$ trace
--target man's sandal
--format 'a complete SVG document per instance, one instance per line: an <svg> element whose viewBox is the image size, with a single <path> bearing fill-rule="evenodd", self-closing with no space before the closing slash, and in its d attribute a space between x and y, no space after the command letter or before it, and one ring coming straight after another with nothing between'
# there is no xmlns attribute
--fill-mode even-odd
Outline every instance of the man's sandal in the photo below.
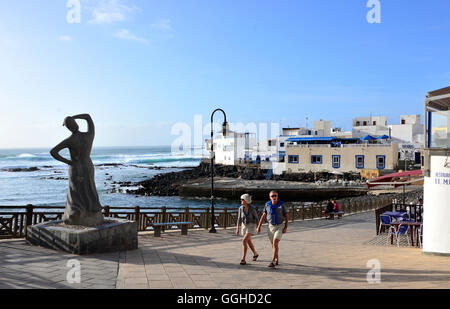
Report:
<svg viewBox="0 0 450 309"><path fill-rule="evenodd" d="M268 266L268 267L273 268L275 268L275 265L272 261Z"/></svg>
<svg viewBox="0 0 450 309"><path fill-rule="evenodd" d="M246 265L246 261L245 260L241 260L240 265Z"/></svg>

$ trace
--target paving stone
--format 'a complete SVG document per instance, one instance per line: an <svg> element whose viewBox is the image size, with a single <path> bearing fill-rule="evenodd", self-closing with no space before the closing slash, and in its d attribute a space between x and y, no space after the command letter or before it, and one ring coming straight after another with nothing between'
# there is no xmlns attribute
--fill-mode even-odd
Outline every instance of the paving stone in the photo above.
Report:
<svg viewBox="0 0 450 309"><path fill-rule="evenodd" d="M218 234L211 234L206 230L192 230L187 237L182 237L177 233L166 232L161 239L154 239L151 234L138 236L140 249L126 252L79 257L29 245L24 240L0 241L0 279L0 288L84 288L115 288L160 289L173 288L182 289L203 288L242 289L263 288L272 289L323 288L361 288L365 289L394 288L450 288L450 258L422 254L420 248L408 247L405 241L399 247L386 244L386 235L375 236L375 215L371 212L347 216L336 222L325 220L301 221L291 223L280 244L280 265L275 269L268 268L272 250L266 234L268 228L264 225L262 233L252 238L260 256L257 262L251 261L251 251L247 257L248 266L239 266L242 250L241 238L234 236L232 230L218 229ZM81 261L81 284L71 285L65 280L68 272L67 262L70 258ZM371 259L378 259L381 264L381 283L376 285L367 283L367 262Z"/></svg>

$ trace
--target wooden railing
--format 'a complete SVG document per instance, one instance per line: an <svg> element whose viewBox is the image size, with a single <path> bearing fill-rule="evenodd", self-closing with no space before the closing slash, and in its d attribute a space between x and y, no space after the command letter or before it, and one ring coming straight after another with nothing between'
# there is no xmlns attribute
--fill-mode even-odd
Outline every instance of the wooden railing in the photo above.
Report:
<svg viewBox="0 0 450 309"><path fill-rule="evenodd" d="M388 211L392 211L393 206L392 203L389 204L382 207L377 208L375 211L376 222L375 226L376 230L376 234L379 235L379 226L381 221L380 216L383 213ZM382 232L385 232L385 228L383 225Z"/></svg>
<svg viewBox="0 0 450 309"><path fill-rule="evenodd" d="M194 222L189 228L194 229L209 229L211 225L211 214L209 208L199 208L151 207L118 207L104 206L103 211L104 217L120 218L138 222L138 231L152 231L152 223L171 222ZM25 237L27 226L33 225L54 220L58 220L62 219L65 207L61 206L55 206L51 207L27 205L28 206L0 206L0 238L21 238ZM323 212L326 208L326 202L321 202L312 204L292 203L286 203L289 210L289 221L307 220L320 218L324 217ZM339 203L341 210L348 214L370 211L387 205L392 202L388 198L373 199L356 202L336 201ZM216 227L227 228L236 226L238 210L237 208L229 209L230 208L215 209L215 221ZM259 217L263 214L261 206L258 210Z"/></svg>

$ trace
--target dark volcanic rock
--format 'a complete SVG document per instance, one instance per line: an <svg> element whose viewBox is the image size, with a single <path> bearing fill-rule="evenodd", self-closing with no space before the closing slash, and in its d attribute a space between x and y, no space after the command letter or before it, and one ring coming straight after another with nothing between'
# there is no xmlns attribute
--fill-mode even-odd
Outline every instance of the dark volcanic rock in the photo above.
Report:
<svg viewBox="0 0 450 309"><path fill-rule="evenodd" d="M16 168L2 169L2 171L13 172L32 172L39 171L40 169L36 167L31 167L29 168Z"/></svg>
<svg viewBox="0 0 450 309"><path fill-rule="evenodd" d="M166 173L157 175L150 179L133 184L140 187L136 190L127 190L128 194L151 196L178 196L180 186L190 181L197 179L210 177L210 164L206 162L201 162L199 166L197 167L177 172ZM215 165L214 170L215 177L221 177L238 178L246 180L264 180L268 171L256 167L244 166L233 166ZM359 174L351 174L337 175L329 173L304 173L300 174L290 174L276 175L271 178L274 180L278 180L302 182L313 182L319 180L325 181L332 179L344 179L348 181L359 179ZM123 186L122 182L120 185Z"/></svg>

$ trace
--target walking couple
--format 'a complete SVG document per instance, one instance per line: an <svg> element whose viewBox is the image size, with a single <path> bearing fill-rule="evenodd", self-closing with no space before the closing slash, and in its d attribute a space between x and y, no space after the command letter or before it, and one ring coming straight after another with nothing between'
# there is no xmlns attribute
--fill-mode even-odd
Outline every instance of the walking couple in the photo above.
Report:
<svg viewBox="0 0 450 309"><path fill-rule="evenodd" d="M261 226L267 218L269 224L268 231L268 236L272 246L272 260L268 267L274 268L274 267L279 264L279 243L283 234L287 233L288 221L288 211L283 202L279 200L277 191L271 191L269 195L270 201L265 204L263 213L259 221L256 208L251 205L252 201L250 194L245 194L241 196L241 206L239 209L236 230L236 235L239 235L239 228L241 228L241 234L243 237L242 245L243 255L240 264L245 266L247 252L249 246L253 254L252 260L256 261L259 256L251 239L252 236L261 232Z"/></svg>

